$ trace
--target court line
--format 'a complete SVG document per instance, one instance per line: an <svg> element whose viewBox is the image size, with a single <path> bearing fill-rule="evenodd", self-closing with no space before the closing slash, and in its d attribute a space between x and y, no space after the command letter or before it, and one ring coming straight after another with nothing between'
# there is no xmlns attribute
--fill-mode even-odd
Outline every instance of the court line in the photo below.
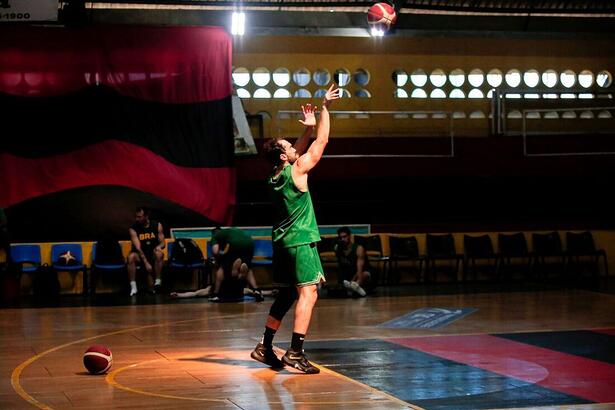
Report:
<svg viewBox="0 0 615 410"><path fill-rule="evenodd" d="M392 336L382 336L354 337L343 339L338 337L328 338L310 338L309 342L351 341L356 340L384 340L394 338L409 338L441 337L462 336L495 335L504 334L529 333L567 332L578 331L598 331L606 329L615 329L611 326L600 326L598 327L580 328L576 327L572 328L555 328L529 329L502 331L461 332L451 333L431 333L427 332L418 334L411 334ZM400 330L405 331L421 331L424 329L404 328L391 328L392 331ZM354 326L361 329L368 328L375 328L377 324L372 325ZM291 339L280 339L275 342L290 344ZM253 337L252 339L260 342L260 338Z"/></svg>
<svg viewBox="0 0 615 410"><path fill-rule="evenodd" d="M53 410L53 408L46 404L41 402L25 391L21 385L20 381L20 377L23 371L30 365L37 360L49 354L69 346L100 338L152 328L175 325L199 321L213 318L200 318L178 321L147 325L130 328L84 338L54 347L29 358L14 369L11 376L11 385L20 397L36 407L46 410ZM365 389L382 396L402 406L418 410L425 410L420 407L413 405L387 393L314 363L322 371L344 380L360 386ZM225 399L209 399L189 398L178 396L164 395L135 390L119 384L112 379L117 386L113 385L121 389L147 395L187 400L224 402L228 401ZM341 402L309 402L313 404L346 404L364 403L364 401L360 402ZM112 371L114 377L119 371L138 364L136 364ZM235 315L224 315L215 319L221 319L231 317L235 317ZM603 327L598 328L570 329L571 330L583 330L602 329ZM561 329L540 330L544 332L555 331L563 331ZM431 336L452 336L452 334L439 334ZM286 402L270 402L273 404L282 404ZM253 312L252 315L263 314L260 312ZM408 336L411 337L423 337L426 335ZM538 330L527 330L530 332L538 332ZM305 402L292 402L296 404L302 404ZM524 331L508 332L511 333L516 333Z"/></svg>
<svg viewBox="0 0 615 410"><path fill-rule="evenodd" d="M314 365L322 371L330 374L334 376L362 387L372 392L383 396L389 400L394 402L404 407L413 409L414 410L426 410L420 407L409 403L400 399L381 390L375 388L353 379L344 375L312 362ZM360 402L365 404L365 401Z"/></svg>
<svg viewBox="0 0 615 410"><path fill-rule="evenodd" d="M106 376L106 381L113 387L133 393L163 398L193 401L214 402L223 402L227 403L231 399L216 399L188 397L149 392L144 390L135 389L124 385L115 380L116 375L120 373L138 366L164 360L165 359L154 359L133 364L122 367L111 372ZM359 386L362 388L384 397L388 400L396 403L403 407L410 408L414 410L426 410L418 406L409 403L387 393L327 368L312 362L318 368L323 372L351 383ZM307 402L299 401L268 401L268 404L301 404L324 405L361 404L365 404L366 400L359 400L357 401L311 401ZM564 405L531 407L537 409L559 409L588 408L586 403L581 405ZM607 405L611 405L615 403L591 403L592 408L598 409ZM519 410L522 408L516 408L511 410Z"/></svg>
<svg viewBox="0 0 615 410"><path fill-rule="evenodd" d="M193 401L216 402L223 402L228 403L231 399L221 399L199 398L193 397L172 395L150 392L143 390L132 388L119 383L115 378L118 374L127 370L132 369L138 366L164 360L162 359L155 359L153 360L145 361L128 365L110 372L106 377L106 381L113 387L133 393L156 397ZM417 410L425 410L417 407L379 390L342 375L312 362L313 364L324 372L358 385L365 389L383 396L387 399L403 406L403 407L410 408ZM346 401L337 400L335 401L267 401L268 404L300 404L323 405L363 404L365 404L366 400Z"/></svg>
<svg viewBox="0 0 615 410"><path fill-rule="evenodd" d="M18 395L23 399L34 406L44 410L54 410L50 406L38 400L31 395L21 386L20 377L25 368L37 360L49 354L69 346L104 337L151 328L181 324L205 320L207 319L211 320L213 318L200 318L196 319L191 319L173 322L167 322L156 324L147 325L135 327L93 336L66 343L52 348L35 355L23 362L14 369L11 375L11 385ZM234 317L237 315L224 315L215 319L222 319L230 317ZM261 312L255 312L246 314L247 315L263 314Z"/></svg>
<svg viewBox="0 0 615 410"><path fill-rule="evenodd" d="M198 398L182 396L178 396L158 393L154 393L143 390L136 389L123 385L115 380L116 375L126 370L137 367L139 365L152 363L158 361L164 360L163 358L141 362L125 366L115 370L107 374L105 380L112 386L118 389L127 391L133 393L156 397L196 401L217 402L229 403L231 401L227 399L218 399Z"/></svg>
<svg viewBox="0 0 615 410"><path fill-rule="evenodd" d="M22 373L26 368L37 360L51 353L73 345L100 338L147 329L158 327L169 326L205 320L210 320L213 318L199 318L173 322L169 322L140 326L111 332L80 339L57 346L35 355L23 362L14 369L11 375L11 385L18 395L23 399L34 406L44 410L54 410L48 405L38 400L31 395L21 386L20 379ZM351 382L380 395L400 405L417 410L425 410L410 404L389 394L335 372L319 365L315 365L320 369L337 377ZM295 404L345 404L357 404L364 403L364 401L350 402L341 402L292 402ZM222 319L237 316L235 315L224 315L215 319ZM262 315L262 312L253 312L245 315ZM218 399L209 399L209 401L219 401L226 402L226 400ZM202 399L192 398L188 400L205 401ZM272 402L272 404L282 404L286 402ZM167 398L176 398L187 399L180 396L172 397ZM152 395L156 395L145 391L143 394ZM112 372L115 376L119 369Z"/></svg>

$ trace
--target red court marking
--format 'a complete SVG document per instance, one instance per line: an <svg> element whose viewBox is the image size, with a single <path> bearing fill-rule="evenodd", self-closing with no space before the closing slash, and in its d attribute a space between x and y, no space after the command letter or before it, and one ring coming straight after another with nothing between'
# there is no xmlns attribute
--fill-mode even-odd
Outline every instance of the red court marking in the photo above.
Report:
<svg viewBox="0 0 615 410"><path fill-rule="evenodd" d="M615 402L615 365L525 344L489 335L473 335L469 336L452 336L385 339L388 341L430 354L528 382L537 384L543 387L596 402L601 403Z"/></svg>

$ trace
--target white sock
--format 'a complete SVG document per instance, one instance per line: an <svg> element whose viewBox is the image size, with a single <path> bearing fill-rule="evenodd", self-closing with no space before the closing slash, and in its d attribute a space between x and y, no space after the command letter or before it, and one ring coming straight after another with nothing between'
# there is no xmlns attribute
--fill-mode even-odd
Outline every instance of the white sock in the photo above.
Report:
<svg viewBox="0 0 615 410"><path fill-rule="evenodd" d="M155 285L161 285L161 280L162 279L159 278L155 279Z"/></svg>
<svg viewBox="0 0 615 410"><path fill-rule="evenodd" d="M130 283L131 289L132 289L136 290L137 288L136 281L130 281Z"/></svg>

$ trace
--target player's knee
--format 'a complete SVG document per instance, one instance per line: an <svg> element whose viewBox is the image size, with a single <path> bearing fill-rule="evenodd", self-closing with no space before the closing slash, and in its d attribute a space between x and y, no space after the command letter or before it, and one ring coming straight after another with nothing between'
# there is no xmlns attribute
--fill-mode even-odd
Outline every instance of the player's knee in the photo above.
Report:
<svg viewBox="0 0 615 410"><path fill-rule="evenodd" d="M137 254L135 253L130 253L127 260L128 264L133 265L135 265L139 260L139 258Z"/></svg>
<svg viewBox="0 0 615 410"><path fill-rule="evenodd" d="M156 261L163 261L164 257L164 255L163 251L156 249L155 252L155 257Z"/></svg>
<svg viewBox="0 0 615 410"><path fill-rule="evenodd" d="M269 314L274 318L281 321L285 315L292 306L297 298L297 293L296 289L292 288L282 288L279 292L277 297L272 306Z"/></svg>
<svg viewBox="0 0 615 410"><path fill-rule="evenodd" d="M299 291L299 298L307 300L316 302L315 301L317 300L318 296L317 286L313 285L315 286L311 286L301 287Z"/></svg>
<svg viewBox="0 0 615 410"><path fill-rule="evenodd" d="M244 279L248 277L250 273L250 271L248 265L245 263L241 263L240 267L239 268L239 275L238 275L240 279Z"/></svg>

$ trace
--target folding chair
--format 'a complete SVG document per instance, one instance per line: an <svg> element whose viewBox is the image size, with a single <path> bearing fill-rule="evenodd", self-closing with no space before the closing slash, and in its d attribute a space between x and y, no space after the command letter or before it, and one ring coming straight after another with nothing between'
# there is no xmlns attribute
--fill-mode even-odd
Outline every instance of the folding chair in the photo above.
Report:
<svg viewBox="0 0 615 410"><path fill-rule="evenodd" d="M496 269L496 275L498 279L502 279L506 270L511 270L517 266L521 266L523 273L526 278L530 275L532 258L528 250L526 239L523 232L512 234L498 234L499 253L497 254L498 258ZM513 260L516 260L521 258L522 264L513 264Z"/></svg>
<svg viewBox="0 0 615 410"><path fill-rule="evenodd" d="M566 232L566 239L567 245L566 254L567 258L566 269L567 272L582 271L583 264L581 260L582 257L589 257L593 258L590 263L594 277L600 275L599 261L601 256L603 258L605 275L608 276L608 263L605 249L596 249L595 243L591 232L587 231L579 233Z"/></svg>
<svg viewBox="0 0 615 410"><path fill-rule="evenodd" d="M426 257L419 253L418 242L415 236L406 237L390 235L389 237L390 257L389 269L391 274L395 273L397 277L396 283L400 281L400 276L398 273L399 262L405 261L414 262L418 262L417 277L417 282L419 282L423 273L423 267ZM387 283L389 278L387 276Z"/></svg>
<svg viewBox="0 0 615 410"><path fill-rule="evenodd" d="M39 245L17 244L11 246L11 256L13 263L21 265L20 270L22 272L28 273L35 272L40 266L42 262L41 253L41 249Z"/></svg>
<svg viewBox="0 0 615 410"><path fill-rule="evenodd" d="M206 265L206 260L201 258L190 261L184 263L180 263L173 259L173 253L176 246L174 242L170 242L167 244L168 248L168 266L170 274L174 272L196 272L196 276L197 288L203 288L203 275ZM172 282L175 277L172 278Z"/></svg>
<svg viewBox="0 0 615 410"><path fill-rule="evenodd" d="M88 274L86 265L83 262L83 257L81 244L54 244L51 248L51 252L52 268L57 272L83 272L83 286L82 293L87 293L87 282ZM59 258L61 254L66 252L70 252L72 256L76 259L76 263L72 265L64 265L58 264Z"/></svg>
<svg viewBox="0 0 615 410"><path fill-rule="evenodd" d="M427 249L426 258L427 264L426 275L426 282L429 276L433 275L434 282L437 278L437 261L450 261L454 262L454 269L450 272L456 282L459 269L459 265L463 259L463 255L457 253L455 247L455 242L452 234L438 235L427 234L426 239Z"/></svg>
<svg viewBox="0 0 615 410"><path fill-rule="evenodd" d="M369 259L370 263L374 262L376 263L371 264L377 266L381 277L381 281L385 280L388 274L388 265L390 260L390 256L385 256L383 250L380 236L379 234L366 236L360 235L354 235L354 242L364 247L366 254ZM379 283L378 278L373 278L374 283Z"/></svg>
<svg viewBox="0 0 615 410"><path fill-rule="evenodd" d="M99 273L104 271L105 272L119 272L126 273L126 265L125 260L119 261L105 262L101 261L100 255L97 254L98 243L94 243L92 250L92 261L89 278L88 291L91 295L95 293ZM123 260L123 257L121 254L121 245L116 241L121 255Z"/></svg>
<svg viewBox="0 0 615 410"><path fill-rule="evenodd" d="M561 240L558 231L548 233L544 234L532 233L533 245L533 258L532 271L535 271L545 279L548 278L550 270L557 270L557 272L561 277L565 272L566 258L566 254L562 249ZM547 261L555 259L555 263L550 263Z"/></svg>
<svg viewBox="0 0 615 410"><path fill-rule="evenodd" d="M254 250L252 264L254 266L269 266L273 264L273 247L271 239L254 239Z"/></svg>
<svg viewBox="0 0 615 410"><path fill-rule="evenodd" d="M465 281L471 272L473 275L473 280L477 279L478 268L476 264L476 260L483 260L487 261L486 265L482 266L482 268L486 268L489 273L495 274L497 270L497 256L494 252L492 242L489 235L474 236L464 235L464 250L463 273L463 280Z"/></svg>

